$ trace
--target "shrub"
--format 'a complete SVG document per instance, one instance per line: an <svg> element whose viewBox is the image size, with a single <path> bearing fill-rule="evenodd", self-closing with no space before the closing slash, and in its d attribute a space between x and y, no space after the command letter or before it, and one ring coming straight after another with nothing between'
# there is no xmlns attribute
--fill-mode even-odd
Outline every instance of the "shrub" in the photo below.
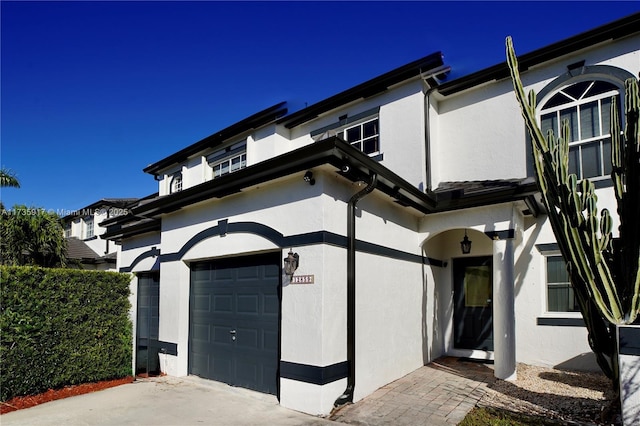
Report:
<svg viewBox="0 0 640 426"><path fill-rule="evenodd" d="M23 266L1 266L0 328L2 332L0 347L0 399L5 401L15 396L30 395L69 385L131 376L132 352L132 326L129 317L129 276L121 273L46 268Z"/></svg>

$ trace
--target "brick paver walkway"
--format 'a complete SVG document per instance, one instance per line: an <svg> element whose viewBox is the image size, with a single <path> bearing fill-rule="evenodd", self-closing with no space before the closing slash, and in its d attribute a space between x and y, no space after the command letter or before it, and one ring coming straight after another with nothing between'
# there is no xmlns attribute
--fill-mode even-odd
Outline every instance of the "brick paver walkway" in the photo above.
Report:
<svg viewBox="0 0 640 426"><path fill-rule="evenodd" d="M338 410L330 417L333 420L345 423L371 426L378 425L457 425L483 396L487 383L493 383L493 369L486 365L445 356L381 388L357 403L348 405Z"/></svg>

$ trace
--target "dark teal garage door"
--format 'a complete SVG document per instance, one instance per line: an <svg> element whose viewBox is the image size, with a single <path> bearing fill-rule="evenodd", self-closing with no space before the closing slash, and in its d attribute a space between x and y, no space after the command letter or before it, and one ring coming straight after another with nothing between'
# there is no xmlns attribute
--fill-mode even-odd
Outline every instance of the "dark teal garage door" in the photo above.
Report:
<svg viewBox="0 0 640 426"><path fill-rule="evenodd" d="M277 369L279 357L280 295L280 255L272 254L194 263L191 268L189 360L189 373L195 375L271 394L277 394Z"/></svg>

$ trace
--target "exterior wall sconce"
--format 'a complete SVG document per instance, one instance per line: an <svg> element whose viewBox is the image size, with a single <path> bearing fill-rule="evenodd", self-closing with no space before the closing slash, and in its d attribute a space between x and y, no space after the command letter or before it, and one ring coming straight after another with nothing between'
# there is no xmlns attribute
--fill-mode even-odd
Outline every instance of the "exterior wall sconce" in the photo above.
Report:
<svg viewBox="0 0 640 426"><path fill-rule="evenodd" d="M299 255L296 253L294 253L290 250L287 257L284 258L284 274L291 278L299 265Z"/></svg>
<svg viewBox="0 0 640 426"><path fill-rule="evenodd" d="M462 254L469 254L471 250L471 246L472 242L468 238L466 230L465 231L464 239L460 242Z"/></svg>
<svg viewBox="0 0 640 426"><path fill-rule="evenodd" d="M315 179L313 178L313 174L311 171L307 171L304 176L303 180L311 185L314 185L315 183Z"/></svg>

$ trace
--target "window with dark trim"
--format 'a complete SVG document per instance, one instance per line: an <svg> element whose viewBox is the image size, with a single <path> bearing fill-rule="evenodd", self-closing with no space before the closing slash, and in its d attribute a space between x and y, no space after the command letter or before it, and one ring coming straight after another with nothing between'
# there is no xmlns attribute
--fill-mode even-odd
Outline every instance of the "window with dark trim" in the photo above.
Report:
<svg viewBox="0 0 640 426"><path fill-rule="evenodd" d="M547 298L547 312L578 312L579 308L574 291L569 279L566 262L561 255L546 255L546 276Z"/></svg>
<svg viewBox="0 0 640 426"><path fill-rule="evenodd" d="M215 152L207 157L207 161L212 170L213 174L212 178L215 179L230 173L232 173L244 168L247 166L246 140L242 141Z"/></svg>
<svg viewBox="0 0 640 426"><path fill-rule="evenodd" d="M379 120L376 116L376 118L348 127L336 133L336 136L340 137L350 144L366 154L371 155L378 154L380 150L379 143Z"/></svg>
<svg viewBox="0 0 640 426"><path fill-rule="evenodd" d="M334 136L341 138L356 148L372 157L381 156L380 142L379 115L380 108L376 107L353 115L345 114L339 117L338 121L320 128L311 131L310 135L315 142Z"/></svg>

